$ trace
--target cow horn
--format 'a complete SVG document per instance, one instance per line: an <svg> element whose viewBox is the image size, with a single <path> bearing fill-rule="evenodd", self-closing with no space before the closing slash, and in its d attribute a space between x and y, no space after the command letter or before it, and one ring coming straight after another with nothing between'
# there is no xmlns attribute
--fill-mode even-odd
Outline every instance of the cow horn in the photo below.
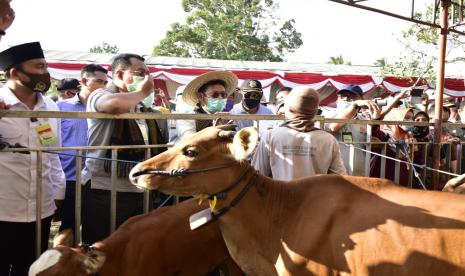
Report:
<svg viewBox="0 0 465 276"><path fill-rule="evenodd" d="M220 125L215 127L221 130L227 131L231 131L236 130L237 126L238 125L230 124L228 124L224 125Z"/></svg>
<svg viewBox="0 0 465 276"><path fill-rule="evenodd" d="M234 137L236 133L236 131L229 131L223 130L218 133L220 134L218 134L220 138L224 138L229 139L235 138Z"/></svg>

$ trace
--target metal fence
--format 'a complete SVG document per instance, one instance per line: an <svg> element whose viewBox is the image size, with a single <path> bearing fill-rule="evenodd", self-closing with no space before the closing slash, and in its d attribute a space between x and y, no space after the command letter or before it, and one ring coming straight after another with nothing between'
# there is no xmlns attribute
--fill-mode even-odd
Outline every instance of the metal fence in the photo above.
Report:
<svg viewBox="0 0 465 276"><path fill-rule="evenodd" d="M116 225L116 196L117 162L124 162L124 160L118 160L118 149L146 149L149 158L151 148L172 146L169 144L161 145L121 146L83 147L58 147L20 148L7 148L2 152L29 152L37 155L36 196L36 236L41 237L41 221L42 181L42 161L44 153L57 154L62 151L75 151L76 165L76 191L75 220L76 230L78 230L81 223L81 184L82 158L88 158L82 153L91 150L111 150L111 208L110 231L114 232ZM75 112L33 111L31 112L0 110L0 117L33 118L87 118L110 119L154 119L177 120L212 120L216 119L237 120L254 120L254 126L259 127L260 120L283 120L284 116L272 115L252 115L204 114L129 114L113 115L101 113ZM395 174L395 182L399 182L400 163L406 163L413 168L415 166L411 161L407 161L400 158L400 145L383 142L371 142L372 125L432 125L428 123L424 123L389 121L368 121L337 119L328 119L317 115L317 125L322 126L327 123L336 123L343 122L349 124L359 124L366 125L366 141L346 143L350 148L349 165L354 166L355 151L363 151L365 156L365 176L369 176L371 157L377 155L381 156L381 170L380 177L385 177L384 173L386 165L386 160L390 158L386 154L387 147L393 145L396 149L396 157L391 159L396 159ZM457 148L457 161L458 173L460 173L463 143L458 143ZM149 191L144 191L144 213L149 212L150 206ZM425 165L417 165L421 170L420 176L423 181L427 181L427 170L433 170ZM445 168L450 169L451 159L451 147L449 147L446 158ZM444 124L445 127L454 128L465 128L465 124ZM37 257L41 253L41 239L37 238L36 249ZM380 145L382 150L378 153L371 150L373 145ZM80 231L75 232L75 243L79 243L81 239ZM411 169L409 179L409 187L414 176ZM428 147L423 147L426 151L422 154L426 158L428 154ZM439 171L448 175L456 175L446 171ZM428 143L415 143L410 146L421 145Z"/></svg>

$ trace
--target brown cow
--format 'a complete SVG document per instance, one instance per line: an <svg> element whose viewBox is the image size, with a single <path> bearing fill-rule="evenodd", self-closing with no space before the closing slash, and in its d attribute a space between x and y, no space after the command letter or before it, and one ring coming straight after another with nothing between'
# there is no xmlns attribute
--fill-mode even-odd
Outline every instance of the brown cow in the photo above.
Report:
<svg viewBox="0 0 465 276"><path fill-rule="evenodd" d="M93 245L95 249L89 250L59 246L43 253L39 259L30 267L29 276L57 276L61 275L72 276L90 275L97 272L101 276L175 275L204 275L219 265L229 275L244 275L230 257L228 253L217 224L194 231L189 230L188 219L191 214L205 208L206 205L201 206L193 199L171 207L157 209L146 215L139 215L128 220L106 239Z"/></svg>
<svg viewBox="0 0 465 276"><path fill-rule="evenodd" d="M164 153L137 165L131 173L131 180L135 185L178 195L207 195L214 210L211 216L218 219L220 228L231 256L248 275L465 275L465 203L462 196L450 193L414 190L401 187L385 179L330 175L315 176L288 182L275 180L257 174L249 164L242 160L252 152L257 142L257 131L252 128L245 128L234 135L222 128L211 127L198 133Z"/></svg>

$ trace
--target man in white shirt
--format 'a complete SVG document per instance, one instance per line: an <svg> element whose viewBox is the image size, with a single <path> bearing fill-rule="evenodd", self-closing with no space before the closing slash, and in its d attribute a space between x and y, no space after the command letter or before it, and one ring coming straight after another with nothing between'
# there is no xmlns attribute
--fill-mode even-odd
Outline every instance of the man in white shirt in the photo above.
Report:
<svg viewBox="0 0 465 276"><path fill-rule="evenodd" d="M321 174L334 173L344 175L346 174L346 170L340 157L338 141L330 134L315 127L313 119L318 109L319 100L319 96L318 92L308 87L301 86L293 89L285 101L285 114L286 122L281 126L268 131L262 138L258 147L253 157L252 164L261 174L280 180L289 180Z"/></svg>
<svg viewBox="0 0 465 276"><path fill-rule="evenodd" d="M239 103L234 105L232 109L229 113L235 115L274 115L273 111L267 107L261 104L261 100L263 96L262 84L257 80L247 79L249 80L245 80L241 86L240 92L242 95L242 101ZM271 129L274 125L275 121L262 120L259 124L259 131L262 135L267 129ZM246 127L253 126L253 120L237 120L233 123L238 126L238 130Z"/></svg>
<svg viewBox="0 0 465 276"><path fill-rule="evenodd" d="M35 258L36 184L37 180L37 154L33 152L26 154L7 152L0 152L0 250L2 254L0 261L0 275L26 275L29 267ZM0 92L2 98L0 108L18 111L58 111L56 104L51 100L43 96L50 86L50 77L41 47L38 41L15 46L0 53L0 68L4 70L7 82ZM60 120L55 118L0 118L0 132L4 142L13 145L18 144L22 146L34 148L39 147L61 147ZM52 217L57 205L63 200L65 193L65 177L57 154L43 153L42 158L42 187L41 218L42 222L41 241L41 247L42 251L46 250Z"/></svg>

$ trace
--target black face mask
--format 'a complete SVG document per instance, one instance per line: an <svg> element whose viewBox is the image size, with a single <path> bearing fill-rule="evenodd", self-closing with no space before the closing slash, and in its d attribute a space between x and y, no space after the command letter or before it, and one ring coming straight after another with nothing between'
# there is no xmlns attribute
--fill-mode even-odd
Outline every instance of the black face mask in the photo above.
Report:
<svg viewBox="0 0 465 276"><path fill-rule="evenodd" d="M21 81L22 84L30 89L35 92L38 92L43 93L47 92L51 85L50 74L48 73L40 74L36 74L25 72L21 70L19 71L29 77L30 80L26 82L25 81Z"/></svg>
<svg viewBox="0 0 465 276"><path fill-rule="evenodd" d="M422 138L426 137L429 133L429 127L427 126L414 126L412 129L412 134L414 138Z"/></svg>
<svg viewBox="0 0 465 276"><path fill-rule="evenodd" d="M253 109L259 106L260 102L260 99L254 99L248 98L250 99L243 99L243 102L246 108L247 107L249 109Z"/></svg>

